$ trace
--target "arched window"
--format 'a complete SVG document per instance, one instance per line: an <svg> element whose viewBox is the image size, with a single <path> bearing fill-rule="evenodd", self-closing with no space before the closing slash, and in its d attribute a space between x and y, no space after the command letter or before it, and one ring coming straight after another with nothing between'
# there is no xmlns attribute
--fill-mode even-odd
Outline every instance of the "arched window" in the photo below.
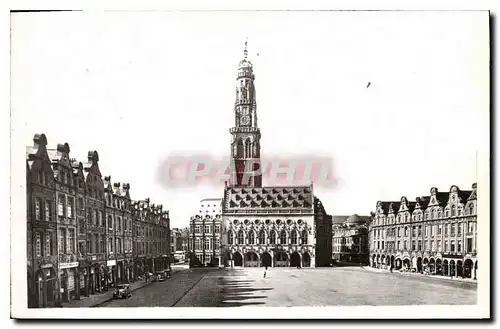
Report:
<svg viewBox="0 0 500 329"><path fill-rule="evenodd" d="M474 211L474 205L472 204L470 204L469 209L469 214L472 215L473 215Z"/></svg>
<svg viewBox="0 0 500 329"><path fill-rule="evenodd" d="M455 217L456 215L456 209L455 205L452 205L451 210L451 217Z"/></svg>
<svg viewBox="0 0 500 329"><path fill-rule="evenodd" d="M280 244L285 244L287 243L286 236L287 238L286 232L285 230L282 230L280 236Z"/></svg>
<svg viewBox="0 0 500 329"><path fill-rule="evenodd" d="M255 245L255 236L254 231L250 231L248 235L248 243L253 245L254 243Z"/></svg>
<svg viewBox="0 0 500 329"><path fill-rule="evenodd" d="M262 229L259 233L259 244L265 244L265 231L263 230Z"/></svg>
<svg viewBox="0 0 500 329"><path fill-rule="evenodd" d="M445 218L449 217L449 212L446 208L445 213Z"/></svg>
<svg viewBox="0 0 500 329"><path fill-rule="evenodd" d="M437 213L435 207L432 211L432 219L436 219L437 217Z"/></svg>
<svg viewBox="0 0 500 329"><path fill-rule="evenodd" d="M240 245L244 244L244 234L242 230L241 229L238 233L238 244Z"/></svg>
<svg viewBox="0 0 500 329"><path fill-rule="evenodd" d="M301 235L302 239L302 244L308 244L308 234L307 230L303 230L301 234L302 236Z"/></svg>
<svg viewBox="0 0 500 329"><path fill-rule="evenodd" d="M294 229L291 233L291 244L297 244L297 233Z"/></svg>
<svg viewBox="0 0 500 329"><path fill-rule="evenodd" d="M251 156L251 146L250 139L246 139L245 142L245 153L247 158L250 158Z"/></svg>
<svg viewBox="0 0 500 329"><path fill-rule="evenodd" d="M243 143L241 139L239 139L236 144L236 156L239 158L243 158L244 156L244 148Z"/></svg>
<svg viewBox="0 0 500 329"><path fill-rule="evenodd" d="M270 232L270 244L276 244L276 233L274 230Z"/></svg>
<svg viewBox="0 0 500 329"><path fill-rule="evenodd" d="M234 238L233 233L234 232L230 231L228 233L228 244L230 244L230 245L234 243Z"/></svg>

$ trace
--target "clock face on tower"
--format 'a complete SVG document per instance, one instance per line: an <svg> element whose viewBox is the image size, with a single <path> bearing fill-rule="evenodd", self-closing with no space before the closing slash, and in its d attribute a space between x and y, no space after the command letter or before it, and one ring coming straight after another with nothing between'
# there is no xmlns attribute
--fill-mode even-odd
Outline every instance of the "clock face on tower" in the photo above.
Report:
<svg viewBox="0 0 500 329"><path fill-rule="evenodd" d="M240 122L241 125L248 125L250 121L250 117L246 115L245 115L241 117Z"/></svg>

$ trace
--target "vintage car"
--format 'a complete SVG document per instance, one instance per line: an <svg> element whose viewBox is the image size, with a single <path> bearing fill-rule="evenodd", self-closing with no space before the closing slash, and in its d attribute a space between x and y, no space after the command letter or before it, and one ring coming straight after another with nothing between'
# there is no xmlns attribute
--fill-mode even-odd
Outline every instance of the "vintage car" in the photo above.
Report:
<svg viewBox="0 0 500 329"><path fill-rule="evenodd" d="M165 273L163 272L165 271L158 271L154 276L154 281L156 282L160 282L165 281L166 277Z"/></svg>
<svg viewBox="0 0 500 329"><path fill-rule="evenodd" d="M126 298L131 297L131 295L130 284L118 284L113 294L113 298L122 298L122 299Z"/></svg>

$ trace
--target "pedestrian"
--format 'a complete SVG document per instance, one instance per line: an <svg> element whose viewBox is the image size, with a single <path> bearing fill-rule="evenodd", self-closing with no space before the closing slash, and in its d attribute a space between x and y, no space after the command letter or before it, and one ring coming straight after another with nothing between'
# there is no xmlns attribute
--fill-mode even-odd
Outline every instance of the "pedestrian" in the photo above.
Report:
<svg viewBox="0 0 500 329"><path fill-rule="evenodd" d="M264 272L263 278L266 278L266 276L267 266Z"/></svg>

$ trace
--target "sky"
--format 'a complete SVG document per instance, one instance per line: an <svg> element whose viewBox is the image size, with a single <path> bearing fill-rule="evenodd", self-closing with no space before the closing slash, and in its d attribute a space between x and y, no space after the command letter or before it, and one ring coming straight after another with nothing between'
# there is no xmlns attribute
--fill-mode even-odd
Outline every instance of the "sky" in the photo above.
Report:
<svg viewBox="0 0 500 329"><path fill-rule="evenodd" d="M489 136L489 57L488 14L479 12L155 12L122 12L90 12L15 13L11 21L11 103L13 154L22 157L26 145L32 145L34 133L46 133L50 149L61 143L69 143L72 157L85 162L88 150L98 150L102 175L110 175L113 182L128 182L132 199L148 198L170 210L171 227L185 227L203 198L222 197L222 186L199 186L195 188L167 188L158 177L158 171L170 153L189 155L202 153L217 157L229 156L237 66L243 55L244 41L248 38L249 57L254 67L262 156L314 154L331 157L338 184L327 189L316 185L314 191L331 215L369 215L379 200L400 200L403 195L410 200L429 193L431 186L447 192L453 184L468 190L477 179L477 151L481 156Z"/></svg>

